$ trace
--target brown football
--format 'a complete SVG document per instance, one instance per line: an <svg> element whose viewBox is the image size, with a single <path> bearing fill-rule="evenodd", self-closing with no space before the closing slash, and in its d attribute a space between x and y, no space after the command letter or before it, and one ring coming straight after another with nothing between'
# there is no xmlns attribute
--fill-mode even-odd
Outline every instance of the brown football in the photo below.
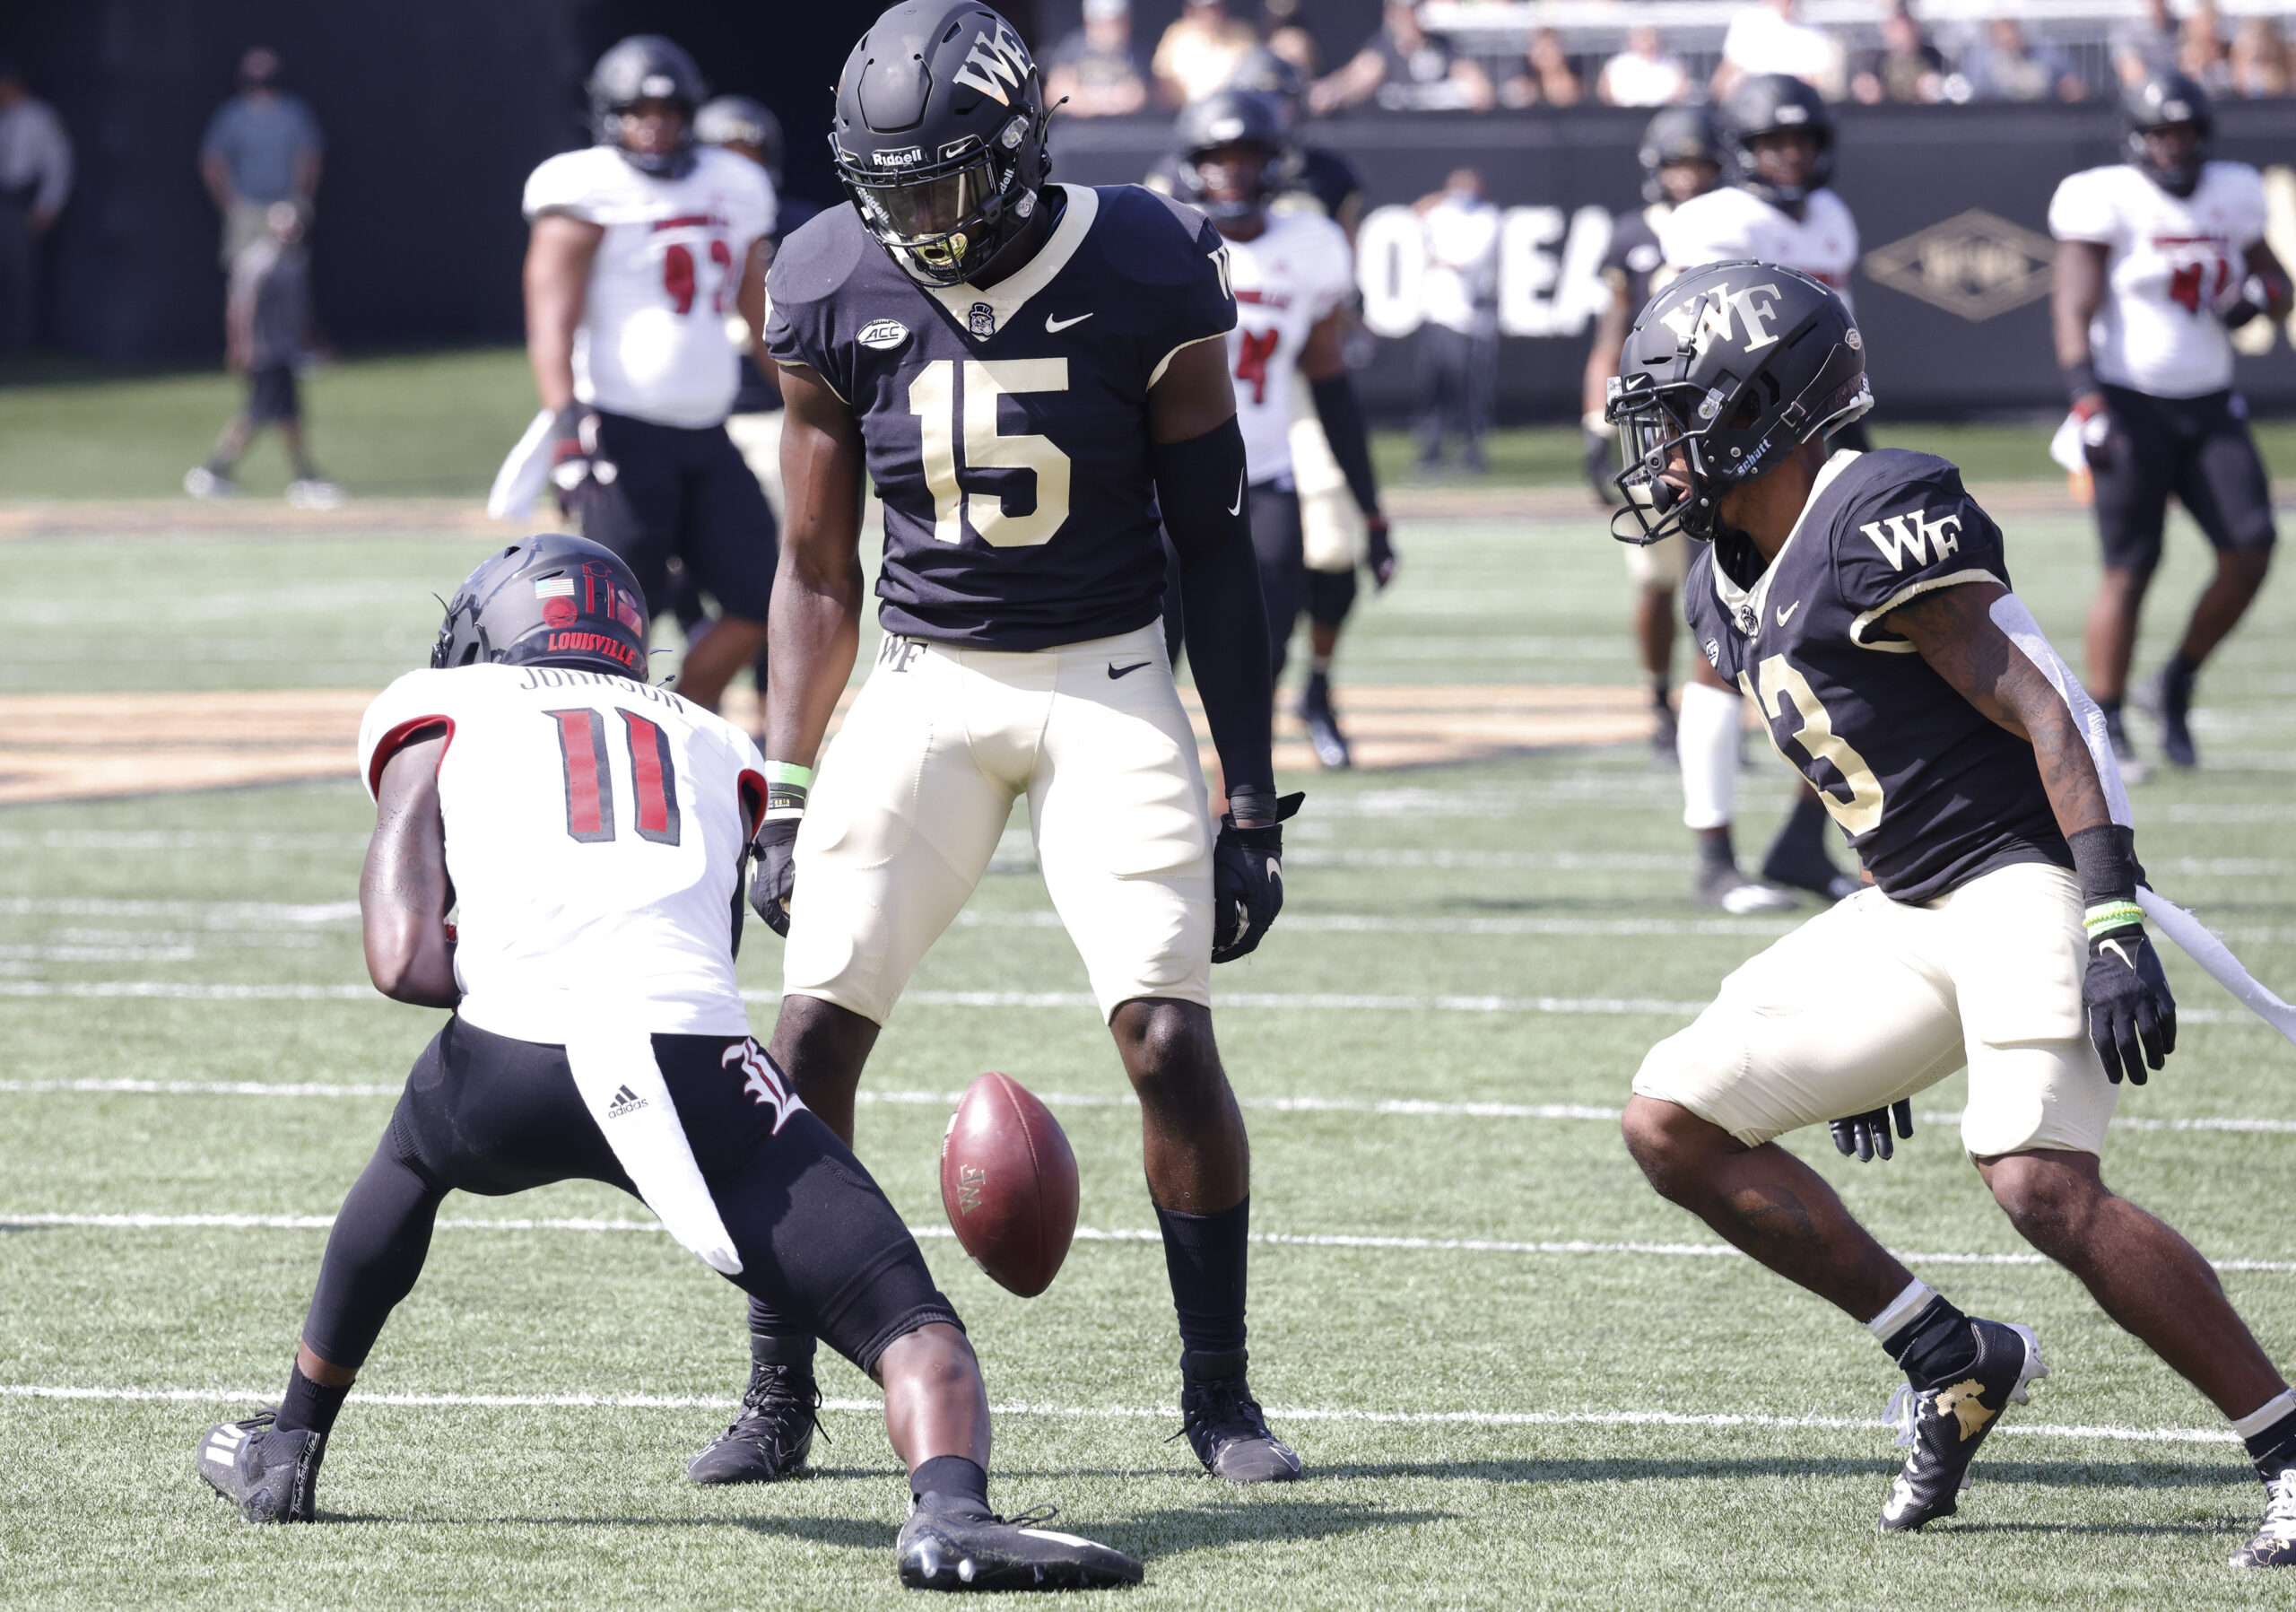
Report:
<svg viewBox="0 0 2296 1612"><path fill-rule="evenodd" d="M961 1245L980 1268L1004 1287L1022 1297L1035 1296L1051 1285L1071 1244L1078 1215L1079 1181L1076 1161L1064 1133L1048 1110L1022 1085L1001 1072L978 1076L963 1095L944 1135L940 1184L945 1212Z"/></svg>

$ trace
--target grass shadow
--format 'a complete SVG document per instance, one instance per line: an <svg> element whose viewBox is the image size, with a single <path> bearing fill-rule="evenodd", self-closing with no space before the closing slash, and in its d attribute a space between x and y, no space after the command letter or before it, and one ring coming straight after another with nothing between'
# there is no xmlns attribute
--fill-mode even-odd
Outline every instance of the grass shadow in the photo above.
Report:
<svg viewBox="0 0 2296 1612"><path fill-rule="evenodd" d="M1899 1470L1900 1461L1890 1458L1795 1457L1736 1457L1723 1459L1676 1458L1568 1458L1318 1465L1317 1477L1379 1479L1417 1478L1492 1483L1552 1484L1781 1477L1872 1478L1880 1483ZM2244 1471L2231 1466L2161 1462L2053 1462L1980 1460L1972 1470L1977 1483L2066 1488L2203 1488L2242 1482Z"/></svg>

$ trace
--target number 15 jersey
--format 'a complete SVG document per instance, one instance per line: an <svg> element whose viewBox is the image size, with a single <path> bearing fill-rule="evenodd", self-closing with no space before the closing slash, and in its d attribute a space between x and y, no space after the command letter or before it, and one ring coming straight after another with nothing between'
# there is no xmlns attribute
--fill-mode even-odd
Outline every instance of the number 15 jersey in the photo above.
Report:
<svg viewBox="0 0 2296 1612"><path fill-rule="evenodd" d="M1034 259L993 287L925 288L909 277L863 226L850 204L820 214L784 241L769 277L768 349L778 363L810 368L854 413L885 517L880 617L887 632L973 648L1028 651L1133 632L1161 614L1166 574L1150 461L1148 392L1181 346L1226 335L1237 319L1227 253L1212 223L1191 209L1138 187L1059 187L1060 217Z"/></svg>
<svg viewBox="0 0 2296 1612"><path fill-rule="evenodd" d="M566 1041L576 1015L620 1013L652 1033L746 1035L748 1021L735 978L732 938L741 863L764 804L763 764L752 740L730 723L667 691L617 676L578 670L487 664L412 672L396 680L366 711L360 735L361 771L371 795L392 755L418 735L443 726L448 742L437 772L448 876L457 902L456 964L462 1018L493 1033L548 1045Z"/></svg>

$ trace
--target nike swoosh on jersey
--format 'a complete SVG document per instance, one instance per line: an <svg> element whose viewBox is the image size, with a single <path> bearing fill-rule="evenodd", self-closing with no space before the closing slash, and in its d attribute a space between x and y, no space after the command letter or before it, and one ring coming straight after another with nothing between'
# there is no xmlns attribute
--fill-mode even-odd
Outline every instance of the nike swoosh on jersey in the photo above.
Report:
<svg viewBox="0 0 2296 1612"><path fill-rule="evenodd" d="M1048 314L1046 322L1045 328L1048 334L1056 334L1095 316L1093 311L1063 320Z"/></svg>
<svg viewBox="0 0 2296 1612"><path fill-rule="evenodd" d="M1786 626L1793 614L1798 610L1801 601L1796 601L1792 605L1779 608L1776 613L1777 623L1781 627Z"/></svg>
<svg viewBox="0 0 2296 1612"><path fill-rule="evenodd" d="M1246 488L1245 476L1239 475L1239 492L1236 501L1228 511L1232 517L1240 512L1244 500Z"/></svg>
<svg viewBox="0 0 2296 1612"><path fill-rule="evenodd" d="M1112 664L1108 667L1108 675L1112 680L1119 679L1152 663L1149 660L1144 660L1129 666L1119 667Z"/></svg>

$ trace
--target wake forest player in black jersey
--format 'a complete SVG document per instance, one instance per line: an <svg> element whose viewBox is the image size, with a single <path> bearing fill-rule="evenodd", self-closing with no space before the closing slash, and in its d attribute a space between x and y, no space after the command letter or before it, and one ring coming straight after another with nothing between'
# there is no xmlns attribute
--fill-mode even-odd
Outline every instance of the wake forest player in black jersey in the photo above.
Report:
<svg viewBox="0 0 2296 1612"><path fill-rule="evenodd" d="M1881 1512L1884 1530L1909 1530L1952 1512L1971 1459L2001 1413L2045 1372L2031 1329L1965 1316L1853 1221L1827 1182L1773 1139L1830 1120L1843 1153L1887 1155L1911 1128L1909 1098L1966 1064L1970 1075L1961 1141L2021 1235L2079 1277L2102 1308L2213 1400L2244 1438L2272 1494L2264 1526L2233 1560L2256 1566L2296 1563L2296 1398L2234 1311L2209 1264L2174 1229L2105 1189L2097 1157L2124 1077L2138 1085L2175 1047L2175 1006L2135 898L2141 880L2118 776L2092 705L2011 589L2000 533L1945 460L1902 450L1829 452L1824 437L1871 407L1861 340L1841 300L1813 278L1770 264L1732 263L1690 271L1660 292L1636 320L1608 408L1625 450L1615 530L1633 541L1679 531L1702 543L1685 588L1700 649L1762 710L1776 747L1822 795L1874 881L1730 974L1712 1006L1644 1059L1623 1121L1627 1144L1654 1186L1745 1252L1865 1323L1908 1377L1891 1409L1911 1448Z"/></svg>
<svg viewBox="0 0 2296 1612"><path fill-rule="evenodd" d="M1142 1106L1146 1166L1180 1324L1184 1433L1208 1470L1236 1482L1296 1478L1300 1460L1270 1433L1245 1379L1248 1145L1212 1033L1209 965L1252 951L1281 908L1281 821L1298 803L1273 791L1267 634L1243 497L1246 467L1223 338L1237 318L1222 237L1198 213L1139 188L1050 186L1038 69L1004 20L972 0L909 0L882 15L848 58L839 86L833 148L852 205L827 211L788 239L772 268L767 347L782 373L788 529L773 599L767 718L770 799L752 902L788 944L773 1055L813 1110L848 1137L862 1067L913 967L970 898L1017 798L1025 795L1044 879L1086 968ZM742 1418L689 1468L699 1482L770 1479L803 1465L815 1398L806 1328L761 1303L752 1307L753 1374ZM1172 681L1160 624L1166 575L1158 510L1181 559L1188 652L1226 781L1227 810L1214 841L1194 736ZM813 770L858 646L862 571L857 555L865 475L883 497L883 649L814 781Z"/></svg>

